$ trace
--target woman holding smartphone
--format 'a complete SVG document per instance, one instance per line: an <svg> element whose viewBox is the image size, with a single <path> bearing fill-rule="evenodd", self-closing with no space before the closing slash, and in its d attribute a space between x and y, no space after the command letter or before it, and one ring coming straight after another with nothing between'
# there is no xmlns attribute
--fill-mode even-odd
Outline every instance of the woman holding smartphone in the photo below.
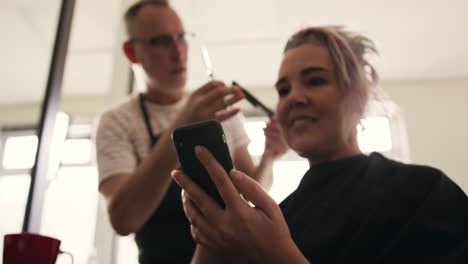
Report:
<svg viewBox="0 0 468 264"><path fill-rule="evenodd" d="M172 176L184 190L184 210L191 224L191 232L199 247L193 262L283 263L468 263L468 199L465 193L440 170L426 166L409 165L388 159L377 153L363 155L358 145L356 127L363 115L368 98L377 81L377 74L364 57L367 52L375 50L372 42L363 36L346 32L339 28L323 27L310 27L295 33L286 44L276 86L278 95L277 116L284 136L289 146L301 156L308 159L310 166L297 189L278 206L260 186L243 173L234 170L228 175L205 148L196 147L195 152L210 174L226 204L224 210L180 171L173 171Z"/></svg>

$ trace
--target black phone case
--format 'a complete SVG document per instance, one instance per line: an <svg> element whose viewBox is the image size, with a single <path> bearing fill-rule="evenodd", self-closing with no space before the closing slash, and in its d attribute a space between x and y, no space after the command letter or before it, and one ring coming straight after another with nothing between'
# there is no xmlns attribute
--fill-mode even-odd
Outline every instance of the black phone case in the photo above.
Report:
<svg viewBox="0 0 468 264"><path fill-rule="evenodd" d="M195 146L201 145L207 148L226 171L228 174L233 168L233 166L225 136L222 126L218 121L212 120L204 122L197 123L175 129L172 135L172 139L183 171L188 176L211 196L215 200L224 208L224 203L217 190L208 173L201 163L196 157L194 151Z"/></svg>

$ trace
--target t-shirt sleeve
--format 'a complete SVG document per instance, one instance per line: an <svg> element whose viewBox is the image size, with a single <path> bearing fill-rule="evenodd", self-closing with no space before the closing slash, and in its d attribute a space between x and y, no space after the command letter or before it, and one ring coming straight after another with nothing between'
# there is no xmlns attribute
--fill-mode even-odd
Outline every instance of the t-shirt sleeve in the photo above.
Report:
<svg viewBox="0 0 468 264"><path fill-rule="evenodd" d="M96 157L99 175L99 183L118 173L130 173L135 169L137 162L133 147L130 141L128 127L124 125L125 121L123 117L119 117L115 112L109 111L104 113L101 117L97 128L95 140L96 148Z"/></svg>
<svg viewBox="0 0 468 264"><path fill-rule="evenodd" d="M251 141L244 128L244 124L245 120L244 116L240 112L238 114L231 118L222 122L222 124L228 143L229 147L232 153L237 147L248 145Z"/></svg>

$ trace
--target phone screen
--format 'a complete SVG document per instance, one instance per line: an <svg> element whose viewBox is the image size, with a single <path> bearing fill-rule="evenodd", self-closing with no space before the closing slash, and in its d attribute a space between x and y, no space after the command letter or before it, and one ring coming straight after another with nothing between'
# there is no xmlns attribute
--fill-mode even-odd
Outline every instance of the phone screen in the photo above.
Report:
<svg viewBox="0 0 468 264"><path fill-rule="evenodd" d="M200 145L206 147L223 167L228 174L233 168L233 166L224 132L220 123L214 120L204 122L197 123L175 129L172 135L172 139L183 171L188 176L203 189L222 206L224 207L224 203L217 190L208 173L200 161L196 158L194 150L195 146Z"/></svg>

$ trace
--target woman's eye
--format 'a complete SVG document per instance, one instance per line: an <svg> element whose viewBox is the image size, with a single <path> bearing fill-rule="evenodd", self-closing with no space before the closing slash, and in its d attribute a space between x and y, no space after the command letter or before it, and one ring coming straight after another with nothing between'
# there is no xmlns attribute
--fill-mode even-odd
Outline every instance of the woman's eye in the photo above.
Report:
<svg viewBox="0 0 468 264"><path fill-rule="evenodd" d="M313 77L306 79L306 84L309 86L318 86L322 85L326 83L326 80L324 78L316 77Z"/></svg>
<svg viewBox="0 0 468 264"><path fill-rule="evenodd" d="M283 87L278 87L277 90L279 97L282 97L288 94L290 89L289 87L285 86Z"/></svg>

